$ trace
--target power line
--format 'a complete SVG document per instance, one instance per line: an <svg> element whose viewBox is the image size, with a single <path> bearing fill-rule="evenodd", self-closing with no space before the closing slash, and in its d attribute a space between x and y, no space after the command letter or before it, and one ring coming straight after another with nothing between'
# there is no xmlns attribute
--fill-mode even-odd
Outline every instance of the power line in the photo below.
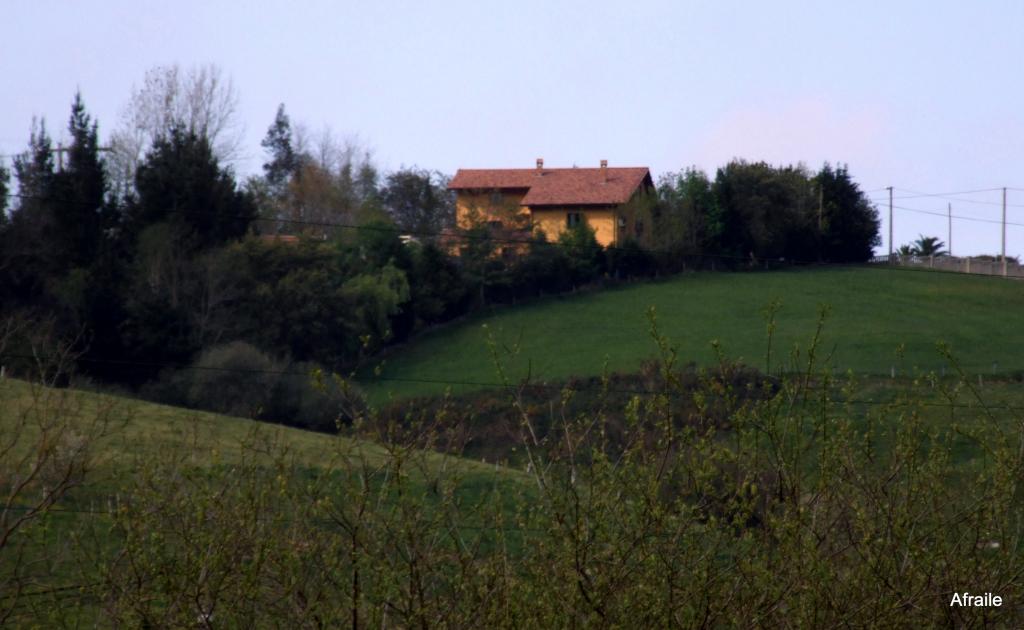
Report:
<svg viewBox="0 0 1024 630"><path fill-rule="evenodd" d="M951 218L960 220L996 224L1002 224L1002 221L995 219L986 219L978 217L971 217L951 214L944 212L932 211L895 205L893 207L900 210L930 215L939 216L945 218ZM1024 227L1024 223L1012 222L1005 222L1008 225Z"/></svg>
<svg viewBox="0 0 1024 630"><path fill-rule="evenodd" d="M901 197L902 198L940 197L982 193L987 192L997 192L1003 189L1000 187L945 192L935 193L929 193L900 187L896 187L897 190L904 191L912 194ZM955 199L959 201L969 201L965 199Z"/></svg>
<svg viewBox="0 0 1024 630"><path fill-rule="evenodd" d="M954 201L958 203L965 203L1001 207L1002 203L998 201L988 201L959 198L942 195L925 195L900 195L893 198L896 201L912 199L931 198L941 199L945 201ZM1007 207L1020 208L1024 208L1024 204L1007 204ZM885 202L885 199L869 199L873 203L880 204ZM1002 190L1001 188L996 190Z"/></svg>

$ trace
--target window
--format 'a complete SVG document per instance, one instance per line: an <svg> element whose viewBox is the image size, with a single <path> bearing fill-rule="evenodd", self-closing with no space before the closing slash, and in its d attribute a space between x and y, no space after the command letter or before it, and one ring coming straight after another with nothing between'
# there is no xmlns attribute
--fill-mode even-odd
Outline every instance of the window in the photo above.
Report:
<svg viewBox="0 0 1024 630"><path fill-rule="evenodd" d="M501 206L504 202L503 194L499 191L495 191L490 194L490 204L493 206Z"/></svg>
<svg viewBox="0 0 1024 630"><path fill-rule="evenodd" d="M638 218L635 223L635 233L638 237L643 234L644 225L642 220Z"/></svg>
<svg viewBox="0 0 1024 630"><path fill-rule="evenodd" d="M568 212L567 215L567 228L574 228L582 223L582 213L576 212Z"/></svg>
<svg viewBox="0 0 1024 630"><path fill-rule="evenodd" d="M619 215L618 220L618 227L621 229L625 229L627 226L627 221L625 217Z"/></svg>

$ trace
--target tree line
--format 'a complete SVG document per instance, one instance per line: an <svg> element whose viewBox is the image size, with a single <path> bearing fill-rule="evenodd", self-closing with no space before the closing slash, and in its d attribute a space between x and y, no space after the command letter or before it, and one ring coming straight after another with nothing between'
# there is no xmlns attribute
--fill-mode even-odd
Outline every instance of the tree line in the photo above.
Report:
<svg viewBox="0 0 1024 630"><path fill-rule="evenodd" d="M509 303L613 280L654 275L709 264L741 267L757 259L850 262L866 260L877 241L878 217L845 168L826 166L813 176L805 169L735 161L718 171L714 180L694 169L662 177L655 194L634 200L651 214L655 239L649 248L633 243L602 249L585 223L549 242L542 233L521 233L512 247L485 225L455 230L453 201L444 175L415 167L381 175L368 153L353 142L339 142L328 129L316 135L293 123L280 105L262 143L267 155L261 174L240 182L230 164L236 142L225 136L237 98L215 68L185 73L175 68L154 70L136 92L107 153L81 95L74 95L67 127L70 142L59 162L45 121L33 122L27 149L13 160L13 173L0 171L0 301L3 313L46 323L54 338L73 341L81 375L103 383L115 383L171 403L236 412L238 400L256 400L253 413L319 427L323 410L302 412L304 379L282 379L273 386L217 386L211 371L167 369L259 364L269 372L305 373L319 366L332 370L355 370L387 345L403 342L420 330L494 304ZM28 337L12 344L3 362L16 372L37 349Z"/></svg>

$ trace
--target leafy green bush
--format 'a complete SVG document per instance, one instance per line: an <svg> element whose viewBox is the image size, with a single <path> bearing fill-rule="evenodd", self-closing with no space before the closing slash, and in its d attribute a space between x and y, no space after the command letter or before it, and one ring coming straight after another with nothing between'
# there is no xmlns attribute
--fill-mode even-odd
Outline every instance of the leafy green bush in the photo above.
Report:
<svg viewBox="0 0 1024 630"><path fill-rule="evenodd" d="M339 422L350 422L354 412L363 408L362 393L352 383L342 382L341 386L324 382L321 368L311 363L289 363L276 361L258 349L246 343L237 341L214 347L204 353L188 368L177 370L165 370L157 380L143 389L142 397L167 404L184 406L236 416L264 420L321 431L335 432Z"/></svg>
<svg viewBox="0 0 1024 630"><path fill-rule="evenodd" d="M186 399L190 406L235 416L256 418L261 415L270 399L270 394L279 377L277 367L271 358L245 342L232 342L226 345L216 346L203 353L190 369Z"/></svg>

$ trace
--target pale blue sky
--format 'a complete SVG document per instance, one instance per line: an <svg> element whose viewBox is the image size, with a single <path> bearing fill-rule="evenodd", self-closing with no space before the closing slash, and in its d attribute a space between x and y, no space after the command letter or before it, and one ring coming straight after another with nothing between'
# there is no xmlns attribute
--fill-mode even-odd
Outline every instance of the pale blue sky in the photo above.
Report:
<svg viewBox="0 0 1024 630"><path fill-rule="evenodd" d="M294 120L358 136L386 170L413 164L450 173L460 167L528 167L540 156L550 165L647 165L656 175L694 164L712 172L731 157L819 166L824 160L845 162L866 191L895 185L898 199L913 190L934 193L1010 186L1024 189L1024 84L1024 2L533 2L252 2L111 0L100 2L8 2L0 24L0 154L23 150L32 116L45 116L52 131L62 130L76 86L105 132L112 128L134 85L156 64L217 64L231 77L240 94L247 155L236 167L243 175L258 171L262 156L259 143L282 100ZM956 221L953 253L997 252L999 225ZM946 237L946 218L896 210L896 244L911 240L921 233ZM954 196L954 215L999 219L999 191ZM947 199L920 197L895 202L910 209L945 212ZM1010 190L1009 220L1024 223L1024 192ZM1024 227L1010 226L1008 254L1024 254Z"/></svg>

